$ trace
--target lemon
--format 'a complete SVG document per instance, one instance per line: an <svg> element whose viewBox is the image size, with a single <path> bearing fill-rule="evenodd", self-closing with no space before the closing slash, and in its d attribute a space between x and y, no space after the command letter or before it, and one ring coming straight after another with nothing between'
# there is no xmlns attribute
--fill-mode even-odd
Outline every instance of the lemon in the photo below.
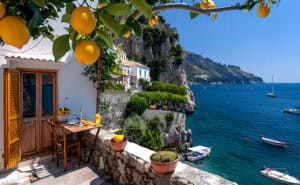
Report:
<svg viewBox="0 0 300 185"><path fill-rule="evenodd" d="M0 4L0 19L3 18L6 12L6 10L5 6L1 1Z"/></svg>
<svg viewBox="0 0 300 185"><path fill-rule="evenodd" d="M200 4L200 8L203 9L208 9L208 4L204 2L201 2Z"/></svg>
<svg viewBox="0 0 300 185"><path fill-rule="evenodd" d="M78 43L75 48L75 57L77 60L79 64L92 64L100 57L101 51L100 47L94 42L89 40L83 40Z"/></svg>
<svg viewBox="0 0 300 185"><path fill-rule="evenodd" d="M268 16L270 12L270 5L268 4L262 4L264 3L260 4L260 5L257 10L257 13L259 17L264 18Z"/></svg>
<svg viewBox="0 0 300 185"><path fill-rule="evenodd" d="M208 7L211 8L215 8L215 4L214 1L210 0L207 0Z"/></svg>
<svg viewBox="0 0 300 185"><path fill-rule="evenodd" d="M155 17L154 15L152 19L151 17L148 21L148 25L153 26L157 25L159 21L158 15L157 17L155 14Z"/></svg>
<svg viewBox="0 0 300 185"><path fill-rule="evenodd" d="M131 32L129 31L122 36L125 38L129 38L131 36Z"/></svg>
<svg viewBox="0 0 300 185"><path fill-rule="evenodd" d="M6 16L0 20L0 35L5 44L11 45L20 49L29 41L30 37L30 33L28 28L24 22L20 17L14 16Z"/></svg>
<svg viewBox="0 0 300 185"><path fill-rule="evenodd" d="M113 138L112 138L114 142L119 143L123 141L124 139L124 135L115 134Z"/></svg>
<svg viewBox="0 0 300 185"><path fill-rule="evenodd" d="M89 8L85 7L79 7L74 9L71 15L71 24L72 28L78 32L80 34L88 34L92 33L95 28L96 24L96 19L94 14Z"/></svg>

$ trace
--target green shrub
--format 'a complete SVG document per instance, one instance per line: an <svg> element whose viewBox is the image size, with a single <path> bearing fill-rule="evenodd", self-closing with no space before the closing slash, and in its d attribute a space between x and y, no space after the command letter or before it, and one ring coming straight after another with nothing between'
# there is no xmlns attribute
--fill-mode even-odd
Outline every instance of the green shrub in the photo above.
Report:
<svg viewBox="0 0 300 185"><path fill-rule="evenodd" d="M146 130L143 140L142 144L143 146L156 151L157 150L158 150L162 147L163 143L161 136L161 133L156 131L150 130Z"/></svg>
<svg viewBox="0 0 300 185"><path fill-rule="evenodd" d="M161 82L157 81L155 81L151 83L153 84L147 89L150 91L159 91L173 93L171 94L186 95L187 93L187 92L186 88L182 86L178 86L174 84L165 84Z"/></svg>
<svg viewBox="0 0 300 185"><path fill-rule="evenodd" d="M112 88L115 90L125 90L125 86L121 84L115 84L115 86L114 84Z"/></svg>
<svg viewBox="0 0 300 185"><path fill-rule="evenodd" d="M125 119L123 127L124 134L128 139L130 141L138 144L142 143L144 136L145 131L146 129L146 125L145 123L140 116L136 115L135 115L126 119Z"/></svg>
<svg viewBox="0 0 300 185"><path fill-rule="evenodd" d="M130 116L136 114L141 115L145 110L148 106L148 104L145 98L140 96L132 96L129 101L126 108L126 116Z"/></svg>
<svg viewBox="0 0 300 185"><path fill-rule="evenodd" d="M123 135L124 133L123 129L121 128L116 131L114 133L119 135Z"/></svg>
<svg viewBox="0 0 300 185"><path fill-rule="evenodd" d="M142 97L144 97L148 102L153 103L158 103L162 101L170 101L174 103L186 103L187 101L187 97L182 95L169 93L167 92L153 91L143 92L137 94L137 96Z"/></svg>
<svg viewBox="0 0 300 185"><path fill-rule="evenodd" d="M178 156L175 152L169 151L159 151L152 155L151 159L155 161L164 163L171 162L177 159L178 157Z"/></svg>
<svg viewBox="0 0 300 185"><path fill-rule="evenodd" d="M155 131L160 133L161 132L166 128L166 123L164 119L163 119L161 115L157 114L156 114L150 118L147 124L147 128L150 130Z"/></svg>
<svg viewBox="0 0 300 185"><path fill-rule="evenodd" d="M167 127L171 127L170 126L174 119L174 113L172 112L170 112L166 114L165 118L167 125Z"/></svg>

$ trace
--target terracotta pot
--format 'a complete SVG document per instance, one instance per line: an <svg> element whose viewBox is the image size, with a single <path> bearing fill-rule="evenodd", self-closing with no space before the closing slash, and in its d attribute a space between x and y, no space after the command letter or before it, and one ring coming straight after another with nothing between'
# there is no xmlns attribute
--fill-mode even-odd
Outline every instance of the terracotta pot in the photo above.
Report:
<svg viewBox="0 0 300 185"><path fill-rule="evenodd" d="M174 172L177 166L177 165L179 158L177 154L177 159L171 162L163 163L155 161L152 160L152 157L153 153L150 158L151 162L151 166L152 166L155 172L155 173L163 175L166 174Z"/></svg>
<svg viewBox="0 0 300 185"><path fill-rule="evenodd" d="M127 144L128 140L126 138L123 142L117 143L112 140L111 141L111 150L117 152L123 152Z"/></svg>
<svg viewBox="0 0 300 185"><path fill-rule="evenodd" d="M148 107L152 110L156 110L157 108L156 104L152 105L151 105Z"/></svg>
<svg viewBox="0 0 300 185"><path fill-rule="evenodd" d="M164 110L168 110L169 109L168 106L165 105L161 108Z"/></svg>

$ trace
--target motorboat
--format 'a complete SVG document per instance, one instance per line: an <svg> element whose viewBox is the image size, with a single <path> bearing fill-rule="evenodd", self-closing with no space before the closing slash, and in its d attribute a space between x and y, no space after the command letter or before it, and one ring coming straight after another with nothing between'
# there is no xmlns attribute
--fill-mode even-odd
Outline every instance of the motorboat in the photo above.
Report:
<svg viewBox="0 0 300 185"><path fill-rule="evenodd" d="M186 153L185 154L185 159L190 161L194 161L206 158L210 153L212 148L210 147L201 146L198 146L194 147L188 148L188 152Z"/></svg>
<svg viewBox="0 0 300 185"><path fill-rule="evenodd" d="M288 142L285 142L273 139L267 138L263 136L261 136L261 138L262 142L272 145L276 146L285 147L288 145Z"/></svg>
<svg viewBox="0 0 300 185"><path fill-rule="evenodd" d="M262 170L261 173L263 175L278 182L284 183L285 184L289 184L300 185L300 181L296 178L287 174L288 173L284 173L271 168L266 168Z"/></svg>
<svg viewBox="0 0 300 185"><path fill-rule="evenodd" d="M296 114L300 114L300 109L296 108L285 108L283 111L287 113Z"/></svg>

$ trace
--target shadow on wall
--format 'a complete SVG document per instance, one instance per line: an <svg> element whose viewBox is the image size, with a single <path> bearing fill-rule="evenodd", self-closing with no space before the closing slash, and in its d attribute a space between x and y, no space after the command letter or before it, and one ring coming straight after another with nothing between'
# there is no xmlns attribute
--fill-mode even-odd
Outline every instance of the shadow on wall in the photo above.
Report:
<svg viewBox="0 0 300 185"><path fill-rule="evenodd" d="M87 65L82 65L78 64L73 54L65 64L63 69L59 71L58 76L58 95L59 107L65 106L71 108L72 112L71 115L78 116L80 115L80 108L83 112L83 117L87 119L93 120L93 117L96 112L96 89L93 84L93 83L88 80L88 78L84 77L82 73L84 69Z"/></svg>

